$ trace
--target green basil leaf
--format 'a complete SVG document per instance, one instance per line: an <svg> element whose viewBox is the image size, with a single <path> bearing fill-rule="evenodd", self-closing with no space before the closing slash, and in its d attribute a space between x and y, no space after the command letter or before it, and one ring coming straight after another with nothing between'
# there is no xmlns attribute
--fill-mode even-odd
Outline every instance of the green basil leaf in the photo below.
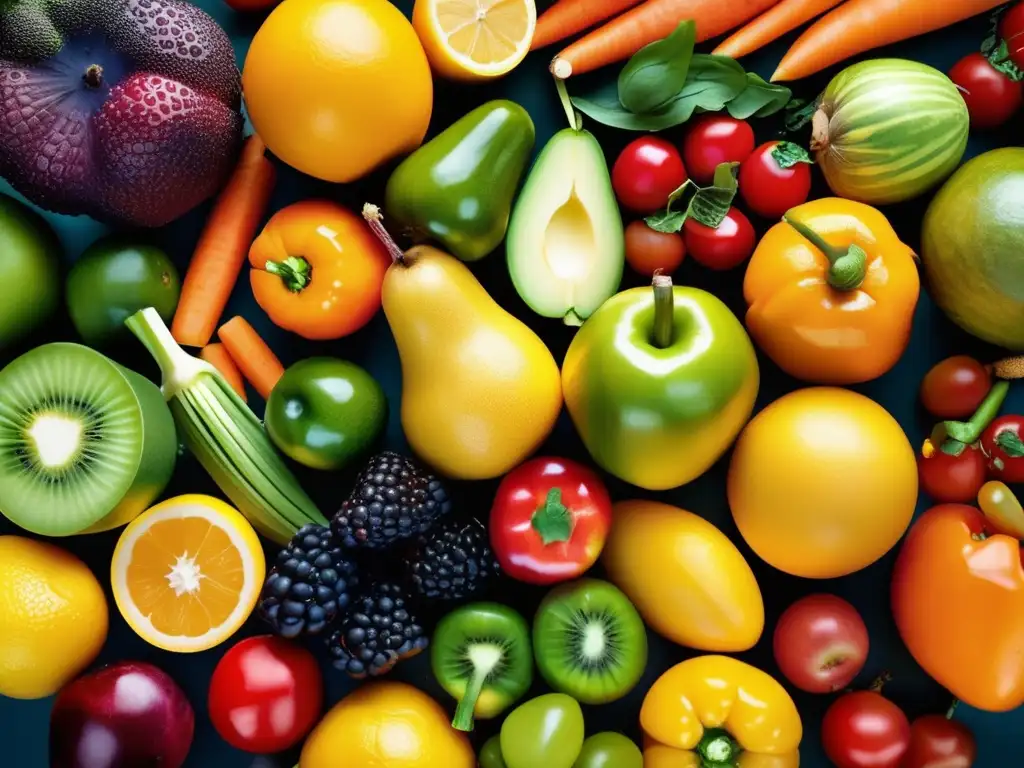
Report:
<svg viewBox="0 0 1024 768"><path fill-rule="evenodd" d="M693 103L674 99L658 110L645 114L637 114L625 109L618 100L615 83L609 85L592 91L583 96L571 97L573 105L581 112L599 123L624 130L643 132L658 132L682 124L693 114Z"/></svg>
<svg viewBox="0 0 1024 768"><path fill-rule="evenodd" d="M667 106L680 101L692 102L694 109L699 108L705 111L720 111L747 87L746 71L733 59L723 56L703 54L695 54L692 58L686 82L676 99Z"/></svg>
<svg viewBox="0 0 1024 768"><path fill-rule="evenodd" d="M712 186L699 189L690 201L687 210L687 217L715 230L726 217L738 190L738 177L739 162L721 163L715 170Z"/></svg>
<svg viewBox="0 0 1024 768"><path fill-rule="evenodd" d="M670 35L646 46L634 55L621 71L618 80L618 99L626 109L637 114L645 114L656 110L675 97L685 83L696 38L696 25L691 19L680 23Z"/></svg>
<svg viewBox="0 0 1024 768"><path fill-rule="evenodd" d="M768 83L755 73L750 72L746 74L746 86L743 91L727 104L728 114L737 119L743 120L753 117L765 117L775 113L784 108L792 96L791 90L784 86Z"/></svg>
<svg viewBox="0 0 1024 768"><path fill-rule="evenodd" d="M780 169L788 169L800 163L814 164L814 160L810 156L808 152L801 146L792 142L784 141L780 141L772 150L771 154Z"/></svg>

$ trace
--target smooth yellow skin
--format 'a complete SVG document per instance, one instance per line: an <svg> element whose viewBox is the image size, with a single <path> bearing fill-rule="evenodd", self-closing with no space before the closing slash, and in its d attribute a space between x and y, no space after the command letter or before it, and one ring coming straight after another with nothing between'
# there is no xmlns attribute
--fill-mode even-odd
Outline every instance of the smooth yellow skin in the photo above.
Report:
<svg viewBox="0 0 1024 768"><path fill-rule="evenodd" d="M837 578L865 568L886 554L901 538L910 523L917 500L918 480L915 452L897 421L875 401L845 389L821 387L798 390L782 397L758 414L742 433L733 454L728 479L728 500L740 533L755 552L769 564L789 574L807 578Z"/></svg>
<svg viewBox="0 0 1024 768"><path fill-rule="evenodd" d="M636 500L616 503L613 510L613 526L601 557L611 580L626 593L650 628L672 641L695 649L720 652L736 652L750 649L758 642L764 628L764 604L755 576L741 553L723 533L703 518L673 506L653 501Z"/></svg>
<svg viewBox="0 0 1024 768"><path fill-rule="evenodd" d="M477 761L467 737L451 728L446 711L425 693L407 684L396 682L372 682L363 685L345 697L327 713L306 741L300 757L299 768L446 768L474 768Z"/></svg>
<svg viewBox="0 0 1024 768"><path fill-rule="evenodd" d="M75 556L54 545L16 536L0 536L0 695L16 699L38 699L52 695L74 678L95 659L106 639L108 630L108 607L102 587L88 567Z"/></svg>
<svg viewBox="0 0 1024 768"><path fill-rule="evenodd" d="M392 330L401 359L403 381L402 426L415 453L443 474L454 479L473 480L493 478L505 474L534 452L549 435L563 405L559 367L544 343L531 329L496 304L464 263L436 249L423 246L408 251L404 262L391 265L383 284L383 308Z"/></svg>
<svg viewBox="0 0 1024 768"><path fill-rule="evenodd" d="M706 728L725 728L746 753L780 756L788 756L797 752L802 738L802 723L795 704L782 685L764 671L731 657L709 655L692 658L672 667L655 682L644 699L640 717L643 730L660 744L684 751L695 750Z"/></svg>
<svg viewBox="0 0 1024 768"><path fill-rule="evenodd" d="M643 754L644 768L701 768L699 757L696 753L672 748L664 745L657 744L647 748ZM771 755L749 752L745 752L740 754L736 761L738 768L799 768L799 752L794 752L784 755Z"/></svg>

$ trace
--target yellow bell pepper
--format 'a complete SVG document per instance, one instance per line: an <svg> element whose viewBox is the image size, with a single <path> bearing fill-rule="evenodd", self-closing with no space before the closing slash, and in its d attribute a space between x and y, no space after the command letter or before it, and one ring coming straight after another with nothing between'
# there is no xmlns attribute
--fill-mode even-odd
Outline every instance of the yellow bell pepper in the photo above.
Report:
<svg viewBox="0 0 1024 768"><path fill-rule="evenodd" d="M767 673L731 657L708 655L690 659L671 668L656 681L645 697L640 716L642 729L653 741L645 751L645 768L796 768L799 764L799 746L802 736L802 723L795 704L783 686Z"/></svg>

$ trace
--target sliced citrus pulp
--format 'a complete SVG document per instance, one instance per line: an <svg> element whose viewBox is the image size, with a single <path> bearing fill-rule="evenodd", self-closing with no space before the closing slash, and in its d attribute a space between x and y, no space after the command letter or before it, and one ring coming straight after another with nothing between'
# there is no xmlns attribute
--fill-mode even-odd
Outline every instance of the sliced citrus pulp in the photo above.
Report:
<svg viewBox="0 0 1024 768"><path fill-rule="evenodd" d="M417 0L413 21L432 65L442 75L453 78L474 80L497 77L507 73L520 63L529 51L536 24L536 9L534 0Z"/></svg>
<svg viewBox="0 0 1024 768"><path fill-rule="evenodd" d="M265 575L265 559L258 537L249 522L236 510L220 500L200 495L188 495L169 499L147 510L125 529L116 547L111 568L111 579L115 601L123 617L136 633L155 647L174 652L196 652L212 648L227 639L244 624L257 602Z"/></svg>

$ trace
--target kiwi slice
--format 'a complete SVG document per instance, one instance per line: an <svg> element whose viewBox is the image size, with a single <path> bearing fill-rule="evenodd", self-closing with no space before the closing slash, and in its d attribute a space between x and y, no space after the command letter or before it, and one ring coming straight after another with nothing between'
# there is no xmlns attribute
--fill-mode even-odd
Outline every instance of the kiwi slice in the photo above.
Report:
<svg viewBox="0 0 1024 768"><path fill-rule="evenodd" d="M648 652L646 632L640 615L624 593L610 583L595 579L581 579L555 588L541 602L533 624L533 641L536 660L541 674L551 687L585 704L604 704L620 699L636 686L645 670Z"/></svg>
<svg viewBox="0 0 1024 768"><path fill-rule="evenodd" d="M438 625L431 643L433 671L440 685L459 702L452 724L457 730L472 731L474 718L489 719L497 716L527 692L533 680L533 662L529 626L524 618L509 607L495 603L481 602L467 605L446 615Z"/></svg>
<svg viewBox="0 0 1024 768"><path fill-rule="evenodd" d="M94 350L77 344L51 343L27 352L0 371L0 512L19 527L44 536L64 536L107 530L126 524L144 510L160 495L171 477L178 452L173 419L158 387L143 377L120 366Z"/></svg>

